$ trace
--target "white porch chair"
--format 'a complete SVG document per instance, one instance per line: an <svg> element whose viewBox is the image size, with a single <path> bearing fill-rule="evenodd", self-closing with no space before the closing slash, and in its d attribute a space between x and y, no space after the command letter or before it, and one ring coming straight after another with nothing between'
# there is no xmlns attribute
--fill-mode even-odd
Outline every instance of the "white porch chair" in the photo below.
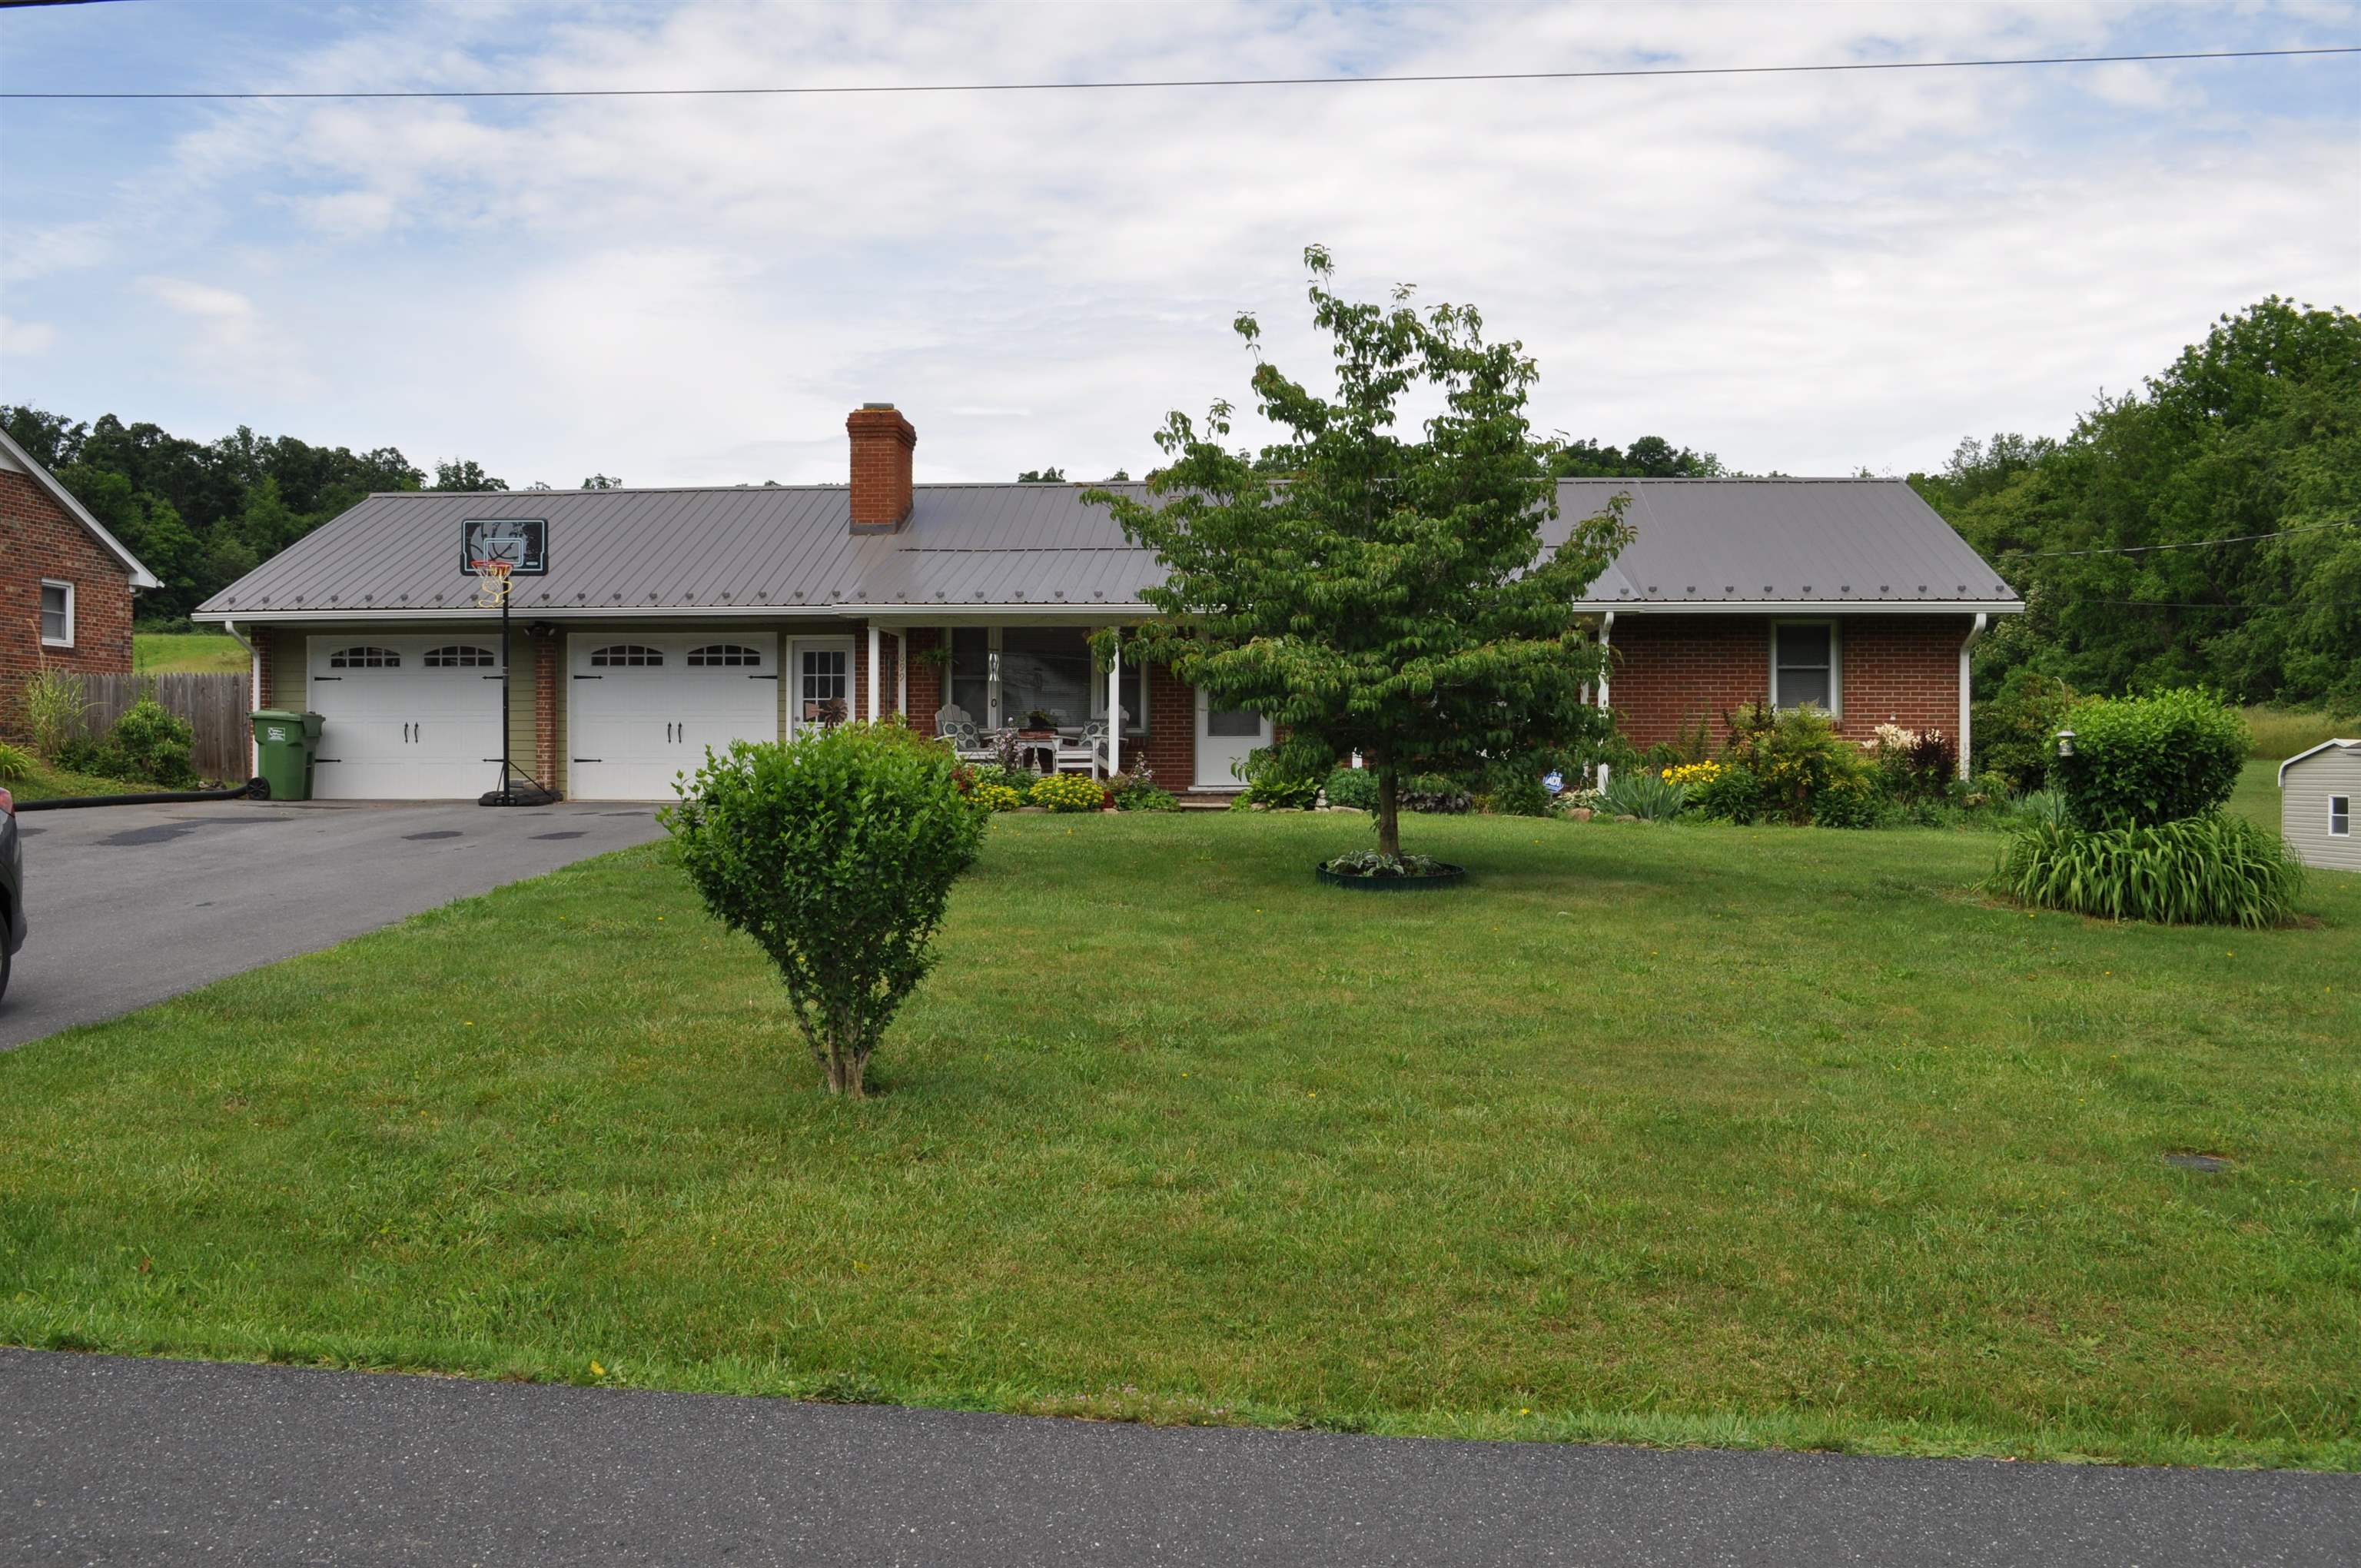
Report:
<svg viewBox="0 0 2361 1568"><path fill-rule="evenodd" d="M969 762L990 762L995 759L994 750L964 709L955 705L947 705L937 710L935 717L937 737L950 741L960 761Z"/></svg>

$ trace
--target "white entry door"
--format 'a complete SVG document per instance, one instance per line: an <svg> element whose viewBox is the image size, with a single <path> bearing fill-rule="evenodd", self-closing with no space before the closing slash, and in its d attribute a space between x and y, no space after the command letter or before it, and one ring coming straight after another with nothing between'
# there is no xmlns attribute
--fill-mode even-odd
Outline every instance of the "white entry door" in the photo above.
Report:
<svg viewBox="0 0 2361 1568"><path fill-rule="evenodd" d="M1270 743L1271 732L1268 718L1255 712L1219 707L1203 688L1197 690L1193 784L1198 790L1243 790L1246 782L1232 769L1254 751Z"/></svg>
<svg viewBox="0 0 2361 1568"><path fill-rule="evenodd" d="M774 740L778 738L777 637L768 633L633 633L574 634L569 641L567 795L577 799L673 801L675 781L702 768L708 746L718 753L736 740Z"/></svg>
<svg viewBox="0 0 2361 1568"><path fill-rule="evenodd" d="M434 799L471 797L498 786L501 751L500 727L504 671L498 633L441 632L426 635L348 634L309 638L306 679L308 706L323 717L313 793L323 799Z"/></svg>
<svg viewBox="0 0 2361 1568"><path fill-rule="evenodd" d="M850 637L790 638L789 641L787 712L791 733L858 717L852 713L854 643Z"/></svg>

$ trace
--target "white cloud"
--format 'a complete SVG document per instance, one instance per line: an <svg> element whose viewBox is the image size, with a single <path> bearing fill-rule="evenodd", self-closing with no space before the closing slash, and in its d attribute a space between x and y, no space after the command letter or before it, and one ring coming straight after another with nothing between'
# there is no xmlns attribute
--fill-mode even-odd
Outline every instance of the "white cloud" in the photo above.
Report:
<svg viewBox="0 0 2361 1568"><path fill-rule="evenodd" d="M49 323L22 321L0 313L0 356L37 356L48 352L54 345L57 334L54 326Z"/></svg>
<svg viewBox="0 0 2361 1568"><path fill-rule="evenodd" d="M1082 473L1143 465L1163 409L1242 396L1246 363L1226 324L1241 307L1260 313L1273 357L1312 369L1297 257L1308 240L1332 244L1355 291L1415 280L1426 298L1471 300L1542 359L1541 424L1621 442L1651 430L1756 468L1837 472L1938 462L1962 433L2062 427L2095 390L2155 369L2216 315L2275 291L2353 304L2361 289L2354 115L2309 119L2221 93L2202 68L2067 70L1254 90L261 106L218 114L177 143L108 223L221 236L203 285L159 277L148 290L208 334L324 370L286 426L302 434L477 457L512 479L620 471L635 482L840 478L843 412L890 397L914 418L928 477L998 478L1048 462ZM1567 68L1651 61L1771 63L2086 51L2123 41L2117 10L2087 5L1537 6L1399 12L1342 7L780 7L712 0L660 12L589 11L544 27L536 14L452 5L436 25L356 34L280 70L286 84L603 85L1029 80ZM251 380L217 400L216 426L259 418Z"/></svg>

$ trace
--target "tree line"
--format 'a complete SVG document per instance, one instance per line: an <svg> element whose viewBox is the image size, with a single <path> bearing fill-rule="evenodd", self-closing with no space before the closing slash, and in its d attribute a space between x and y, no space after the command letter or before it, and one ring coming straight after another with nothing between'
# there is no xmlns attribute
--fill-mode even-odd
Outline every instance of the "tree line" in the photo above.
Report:
<svg viewBox="0 0 2361 1568"><path fill-rule="evenodd" d="M406 490L504 491L511 488L471 459L437 463L431 476L390 445L361 452L312 444L291 436L258 436L247 426L209 444L174 435L152 422L127 423L112 413L87 423L28 405L0 405L0 424L158 576L162 587L142 593L136 609L142 622L183 619L203 600L372 492ZM583 480L583 488L615 488L620 480L599 473Z"/></svg>
<svg viewBox="0 0 2361 1568"><path fill-rule="evenodd" d="M2139 390L2100 398L2064 437L2007 433L1963 441L1941 473L1910 475L1909 483L2026 598L2026 614L2000 619L1977 656L1976 686L1987 696L2014 670L2030 669L2095 694L2202 684L2236 701L2361 711L2361 316L2272 297L2218 322Z"/></svg>

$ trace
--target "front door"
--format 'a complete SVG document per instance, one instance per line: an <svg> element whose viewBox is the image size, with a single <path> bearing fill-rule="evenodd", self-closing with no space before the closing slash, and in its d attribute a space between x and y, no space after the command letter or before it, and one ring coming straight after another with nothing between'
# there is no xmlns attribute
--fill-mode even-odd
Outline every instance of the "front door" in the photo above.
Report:
<svg viewBox="0 0 2361 1568"><path fill-rule="evenodd" d="M793 638L789 644L787 717L791 734L853 718L853 641L848 637Z"/></svg>
<svg viewBox="0 0 2361 1568"><path fill-rule="evenodd" d="M1197 691L1193 783L1196 789L1213 791L1244 789L1246 784L1240 773L1244 761L1253 751L1269 744L1271 734L1268 718L1250 710L1224 707L1202 687Z"/></svg>

